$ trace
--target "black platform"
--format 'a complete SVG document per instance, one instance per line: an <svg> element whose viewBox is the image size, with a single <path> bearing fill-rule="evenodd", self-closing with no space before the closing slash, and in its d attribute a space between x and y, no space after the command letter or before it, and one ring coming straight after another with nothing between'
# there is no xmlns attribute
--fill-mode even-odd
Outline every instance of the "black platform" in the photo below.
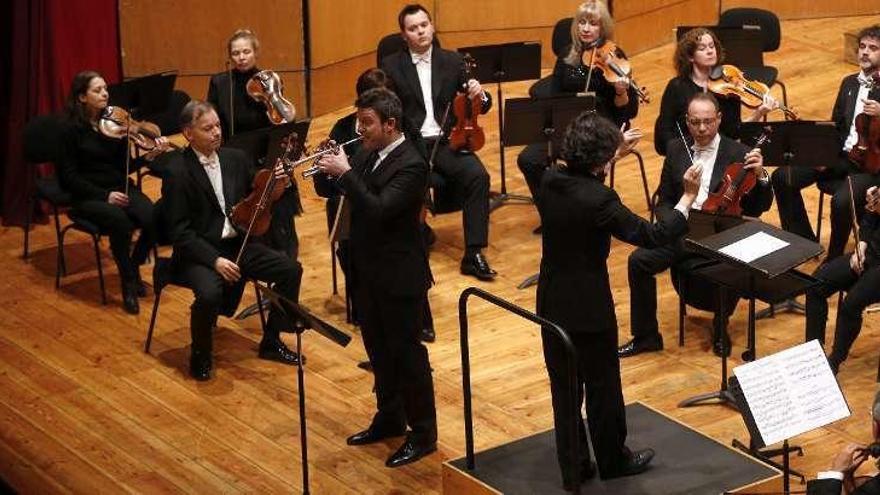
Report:
<svg viewBox="0 0 880 495"><path fill-rule="evenodd" d="M780 476L779 472L661 414L639 402L627 405L628 446L634 449L653 447L657 453L648 471L640 475L603 481L596 478L581 486L581 494L716 494ZM543 432L476 454L476 470L467 472L464 458L453 460L449 464L503 494L540 494L564 493L556 457L553 430Z"/></svg>

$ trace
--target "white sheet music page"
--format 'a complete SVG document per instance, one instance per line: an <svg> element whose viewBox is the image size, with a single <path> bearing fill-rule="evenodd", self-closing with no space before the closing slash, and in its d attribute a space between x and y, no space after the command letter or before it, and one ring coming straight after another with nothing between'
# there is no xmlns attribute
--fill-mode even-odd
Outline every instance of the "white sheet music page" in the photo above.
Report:
<svg viewBox="0 0 880 495"><path fill-rule="evenodd" d="M753 234L738 241L732 243L720 249L718 251L746 263L748 263L779 250L789 245L790 243L762 231Z"/></svg>
<svg viewBox="0 0 880 495"><path fill-rule="evenodd" d="M770 445L826 425L849 416L850 410L829 365L822 348L816 339L755 361L736 367L733 371L739 382L765 445Z"/></svg>

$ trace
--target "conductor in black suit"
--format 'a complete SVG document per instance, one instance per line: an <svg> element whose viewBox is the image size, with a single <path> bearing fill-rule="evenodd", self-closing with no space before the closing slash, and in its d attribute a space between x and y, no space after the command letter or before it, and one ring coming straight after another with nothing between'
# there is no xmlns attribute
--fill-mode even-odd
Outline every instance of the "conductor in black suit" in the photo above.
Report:
<svg viewBox="0 0 880 495"><path fill-rule="evenodd" d="M634 245L653 247L673 242L687 232L687 213L696 196L700 180L700 170L696 165L683 174L684 191L671 214L652 224L633 213L622 204L616 192L605 185L603 181L613 162L622 139L621 131L608 120L593 113L584 113L573 122L566 132L561 154L567 165L561 171L545 170L541 183L541 201L538 206L543 228L543 253L537 292L537 313L567 331L577 352L578 374L578 411L586 388L589 429L600 476L605 479L644 472L654 453L650 448L632 452L625 445L627 431L617 352L618 330L606 264L612 237ZM564 485L568 490L596 474L590 458L583 421L578 413L579 463L581 472L571 473L569 426L574 406L570 400L564 348L545 328L542 332L545 360L550 378L556 436L557 453Z"/></svg>
<svg viewBox="0 0 880 495"><path fill-rule="evenodd" d="M274 283L274 290L296 302L303 270L298 262L251 239L245 246L240 261L235 262L245 234L237 229L227 216L227 212L250 192L253 175L250 159L240 150L220 147L222 133L218 116L210 103L194 100L184 107L180 118L183 134L191 145L170 159L162 187L162 193L168 226L173 244L173 264L175 272L194 292L195 300L191 307L191 329L192 341L190 371L194 379L202 381L209 379L212 366L212 333L219 313L232 316L238 304L246 278L251 278ZM296 364L299 356L286 347L278 335L286 324L284 317L273 308L270 312L259 349L259 357L288 364ZM275 173L280 176L284 173L280 165Z"/></svg>
<svg viewBox="0 0 880 495"><path fill-rule="evenodd" d="M451 112L444 126L444 112L456 95L464 89L471 98L478 96L482 98L481 113L487 113L491 105L491 98L475 79L465 79L461 54L433 46L434 30L431 18L425 7L411 3L402 9L398 17L401 34L409 49L394 53L382 59L380 67L393 80L396 92L402 102L404 116L419 129L429 153L439 139L439 144L432 168L445 182L442 190L462 205L465 251L461 264L461 273L474 276L481 280L492 280L496 275L482 251L488 244L490 178L483 164L474 152L454 151L448 146L448 140L441 135L453 126L455 119Z"/></svg>
<svg viewBox="0 0 880 495"><path fill-rule="evenodd" d="M656 214L661 219L669 214L681 194L683 187L681 176L693 161L701 164L703 171L699 194L692 207L699 210L711 191L716 191L722 181L726 167L733 162L742 162L758 176L757 183L751 191L742 197L740 204L744 215L758 217L772 205L773 195L768 176L763 168L763 160L760 150L750 148L718 133L722 117L718 100L709 93L698 92L690 98L686 117L687 127L694 144L688 149L683 141L669 141L657 194ZM628 258L628 275L630 291L631 325L632 339L618 350L620 357L628 357L642 352L662 350L663 344L657 321L657 304L656 275L695 255L685 251L683 244L679 243L652 249L637 249ZM731 352L726 330L728 314L715 314L714 353ZM728 305L730 313L736 304Z"/></svg>
<svg viewBox="0 0 880 495"><path fill-rule="evenodd" d="M405 443L386 460L386 467L396 467L413 462L436 450L437 430L433 386L427 350L419 338L430 275L427 251L420 232L420 214L427 185L428 168L424 159L401 131L402 107L398 97L385 88L374 88L359 95L355 105L362 130L362 150L353 158L351 167L344 152L323 156L317 164L322 171L336 177L351 206L351 279L361 311L364 343L374 371L378 410L368 428L348 438L348 445L364 445L406 433Z"/></svg>
<svg viewBox="0 0 880 495"><path fill-rule="evenodd" d="M876 393L872 408L872 424L874 443L869 446L852 443L845 446L835 457L829 470L818 473L817 479L811 480L807 483L807 495L880 495L880 475L855 477L854 472L870 457L877 457L880 444L876 443L880 440L880 393Z"/></svg>

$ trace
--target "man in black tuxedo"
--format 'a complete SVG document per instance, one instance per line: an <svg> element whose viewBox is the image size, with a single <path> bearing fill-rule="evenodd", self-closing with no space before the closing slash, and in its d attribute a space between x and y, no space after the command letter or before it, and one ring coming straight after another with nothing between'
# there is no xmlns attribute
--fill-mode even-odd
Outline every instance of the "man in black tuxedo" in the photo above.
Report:
<svg viewBox="0 0 880 495"><path fill-rule="evenodd" d="M413 124L419 127L429 153L440 140L432 168L444 180L442 197L451 196L462 205L465 251L461 264L461 273L474 276L481 280L492 280L496 275L482 251L488 244L489 202L490 178L479 158L471 152L451 150L444 135L454 124L455 118L450 111L448 119L444 124L445 111L458 92L466 91L470 98L481 96L483 114L491 108L491 99L476 79L464 79L462 57L457 53L433 46L434 29L430 15L422 5L413 4L403 7L398 18L402 36L409 49L386 56L381 62L381 68L393 80L397 94L402 102L404 114Z"/></svg>
<svg viewBox="0 0 880 495"><path fill-rule="evenodd" d="M864 209L865 193L871 186L880 185L880 174L864 173L848 159L848 154L858 141L858 136L855 126L855 116L864 113L875 118L880 117L880 88L868 89L873 75L880 71L880 24L862 30L858 35L859 42L857 58L861 69L859 73L848 75L841 82L831 117L840 136L840 152L838 162L821 168L787 167L778 168L772 175L772 184L776 195L781 225L786 230L818 242L810 224L800 190L816 182L822 190L831 192L831 232L826 260L831 260L842 255L846 247L852 225L849 187L845 180L848 175L852 177L852 185L857 213L860 217Z"/></svg>
<svg viewBox="0 0 880 495"><path fill-rule="evenodd" d="M162 193L167 222L174 248L173 261L175 272L194 292L195 300L191 308L191 325L192 343L190 369L192 377L201 381L209 379L212 366L212 332L219 314L232 315L238 305L246 278L251 278L274 283L274 289L287 298L297 302L302 272L298 262L252 240L248 242L238 263L234 262L245 236L230 221L226 212L250 192L253 176L252 165L244 153L237 149L220 148L222 133L218 116L210 103L194 100L185 106L181 114L181 126L190 146L171 159L163 182ZM278 334L286 325L284 317L272 308L259 349L259 357L288 364L297 364L298 356L284 345ZM280 165L275 172L279 176L284 173Z"/></svg>
<svg viewBox="0 0 880 495"><path fill-rule="evenodd" d="M880 495L880 475L869 477L861 477L854 479L853 474L858 467L870 457L877 457L880 445L876 442L880 441L880 391L875 396L872 408L873 445L868 446L852 443L845 446L833 459L830 470L819 472L817 478L807 483L807 495Z"/></svg>
<svg viewBox="0 0 880 495"><path fill-rule="evenodd" d="M658 219L668 215L683 191L682 174L693 161L702 165L703 172L699 196L693 206L699 210L709 194L720 186L726 166L735 162L742 162L759 177L756 186L740 200L744 215L757 217L771 206L773 196L760 151L747 147L718 133L722 116L716 98L708 93L697 93L690 99L686 117L688 130L694 141L691 152L682 141L671 141L668 147L657 192L658 200L656 211ZM633 252L628 259L628 277L630 292L631 324L632 339L618 349L620 357L628 357L643 352L663 349L662 337L659 332L657 317L656 275L694 255L685 251L682 242L667 246L650 249L640 248ZM723 349L730 353L726 328L728 314L715 314L714 352L719 355ZM728 309L731 314L735 305L731 304Z"/></svg>
<svg viewBox="0 0 880 495"><path fill-rule="evenodd" d="M362 445L377 442L385 438L407 434L405 443L386 460L386 467L396 467L413 462L436 450L437 430L432 377L426 348L419 339L430 276L427 251L420 232L420 214L427 185L428 168L424 159L401 131L402 107L398 97L385 88L374 88L359 94L356 105L363 138L361 151L353 158L351 167L344 151L322 157L317 164L322 171L336 178L350 204L351 281L360 307L364 342L374 372L378 411L367 429L347 438L348 445Z"/></svg>
<svg viewBox="0 0 880 495"><path fill-rule="evenodd" d="M616 192L603 183L623 136L616 125L594 113L586 112L569 125L561 152L567 165L561 170L543 171L538 207L543 227L543 253L537 293L537 313L565 330L576 350L578 403L572 405L565 349L547 328L542 329L545 360L550 379L556 435L557 454L564 485L569 490L594 475L583 420L578 412L578 472L572 472L570 429L572 410L580 410L586 389L587 420L599 475L604 479L640 473L646 469L654 453L650 448L631 452L625 445L627 429L617 352L618 331L607 267L612 236L630 244L653 247L673 242L686 232L689 207L696 198L700 180L699 166L695 166L682 173L683 191L672 212L653 224L632 213L620 200Z"/></svg>

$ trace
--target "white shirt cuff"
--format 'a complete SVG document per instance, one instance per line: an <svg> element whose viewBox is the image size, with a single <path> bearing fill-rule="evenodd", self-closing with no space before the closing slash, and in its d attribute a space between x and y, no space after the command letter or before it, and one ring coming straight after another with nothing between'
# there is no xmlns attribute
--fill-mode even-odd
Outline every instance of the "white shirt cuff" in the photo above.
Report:
<svg viewBox="0 0 880 495"><path fill-rule="evenodd" d="M678 211L684 216L684 217L686 221L689 217L689 209L682 204L680 203L673 208Z"/></svg>
<svg viewBox="0 0 880 495"><path fill-rule="evenodd" d="M816 479L835 479L843 482L844 477L843 473L839 471L819 471Z"/></svg>

